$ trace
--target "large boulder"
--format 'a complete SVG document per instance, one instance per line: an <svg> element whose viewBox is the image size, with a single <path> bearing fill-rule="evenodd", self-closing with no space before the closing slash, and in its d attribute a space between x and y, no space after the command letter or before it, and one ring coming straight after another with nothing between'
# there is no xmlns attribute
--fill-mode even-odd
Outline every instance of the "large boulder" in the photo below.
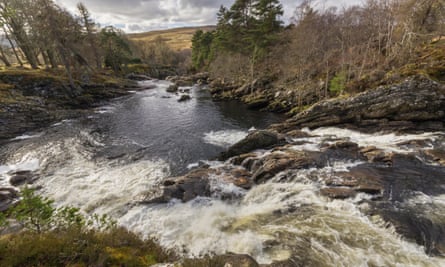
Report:
<svg viewBox="0 0 445 267"><path fill-rule="evenodd" d="M200 168L194 170L183 176L179 177L167 178L163 183L163 187L161 195L157 197L145 200L144 202L149 203L164 203L168 202L173 199L178 199L183 202L187 202L199 196L203 196L207 197L211 196L209 180L208 179L210 174L214 173L214 170L206 168Z"/></svg>
<svg viewBox="0 0 445 267"><path fill-rule="evenodd" d="M170 93L174 93L178 91L179 87L177 84L173 84L169 86L166 91Z"/></svg>
<svg viewBox="0 0 445 267"><path fill-rule="evenodd" d="M247 137L230 147L227 151L222 153L219 157L220 160L225 160L231 157L247 153L257 149L263 149L270 148L279 144L284 143L284 139L282 138L276 133L269 131L264 130L260 130L249 133Z"/></svg>

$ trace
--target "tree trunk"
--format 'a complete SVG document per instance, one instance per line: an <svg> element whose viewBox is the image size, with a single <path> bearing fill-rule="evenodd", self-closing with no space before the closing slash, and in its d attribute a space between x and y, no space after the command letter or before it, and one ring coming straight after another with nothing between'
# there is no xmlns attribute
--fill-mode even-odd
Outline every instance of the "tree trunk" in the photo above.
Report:
<svg viewBox="0 0 445 267"><path fill-rule="evenodd" d="M0 59L4 62L5 66L10 67L11 65L11 64L7 58L2 47L0 45Z"/></svg>
<svg viewBox="0 0 445 267"><path fill-rule="evenodd" d="M51 50L52 49L47 49L46 52L52 68L55 69L59 66L58 65L56 58L55 51Z"/></svg>
<svg viewBox="0 0 445 267"><path fill-rule="evenodd" d="M3 27L3 31L4 29L5 36L8 41L15 56L16 57L17 61L21 67L23 67L23 63L17 51L15 46L10 37L4 25Z"/></svg>

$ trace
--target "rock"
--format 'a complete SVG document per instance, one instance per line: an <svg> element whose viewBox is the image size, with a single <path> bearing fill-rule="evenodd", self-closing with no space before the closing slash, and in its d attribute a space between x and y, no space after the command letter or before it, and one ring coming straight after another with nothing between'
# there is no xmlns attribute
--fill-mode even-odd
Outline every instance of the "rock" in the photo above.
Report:
<svg viewBox="0 0 445 267"><path fill-rule="evenodd" d="M178 199L183 202L187 202L199 196L209 197L211 193L210 190L209 180L208 179L209 175L215 172L214 170L205 168L199 168L201 169L196 169L183 176L179 177L175 177L164 180L163 185L163 191L161 196L143 201L145 203L164 203L168 202L173 199Z"/></svg>
<svg viewBox="0 0 445 267"><path fill-rule="evenodd" d="M183 96L182 94L178 100L178 102L183 102L191 99L191 96L187 94L183 94Z"/></svg>
<svg viewBox="0 0 445 267"><path fill-rule="evenodd" d="M170 93L174 93L178 91L179 87L177 84L173 84L169 86L166 91Z"/></svg>
<svg viewBox="0 0 445 267"><path fill-rule="evenodd" d="M278 151L269 155L262 159L262 163L258 170L253 174L252 179L255 183L262 183L268 180L273 177L280 172L289 169L295 169L306 168L314 164L314 159L304 152L289 152L285 153Z"/></svg>
<svg viewBox="0 0 445 267"><path fill-rule="evenodd" d="M10 180L10 184L14 186L18 186L20 185L33 183L33 182L36 178L34 174L30 171L19 171L12 173Z"/></svg>
<svg viewBox="0 0 445 267"><path fill-rule="evenodd" d="M241 188L246 189L250 189L253 185L252 179L251 178L252 174L251 173L244 169L240 169L236 168L238 169L233 169L230 174L234 178L231 182L235 185Z"/></svg>
<svg viewBox="0 0 445 267"><path fill-rule="evenodd" d="M213 266L236 267L259 267L260 265L250 256L246 254L236 254L228 253L230 254L219 255L197 259L187 259L183 260L183 263L179 263L178 267L179 266Z"/></svg>
<svg viewBox="0 0 445 267"><path fill-rule="evenodd" d="M148 76L142 74L138 74L132 73L126 76L127 79L139 81L150 80L152 80L152 78Z"/></svg>
<svg viewBox="0 0 445 267"><path fill-rule="evenodd" d="M384 130L406 131L411 130L420 130L425 131L443 129L445 118L445 89L443 85L424 77L412 77L399 84L379 87L346 99L338 98L319 102L308 109L300 113L280 126L280 132L286 132L293 128L301 128L305 127L312 128L331 126L344 127L357 129L368 132L376 132Z"/></svg>
<svg viewBox="0 0 445 267"><path fill-rule="evenodd" d="M356 195L356 191L354 189L341 187L327 187L329 188L324 188L320 189L320 192L321 194L330 198L337 199L344 199L353 197Z"/></svg>
<svg viewBox="0 0 445 267"><path fill-rule="evenodd" d="M286 131L285 135L290 137L293 138L304 138L311 137L311 135L307 133L300 130L291 130L287 132Z"/></svg>
<svg viewBox="0 0 445 267"><path fill-rule="evenodd" d="M339 186L353 186L354 190L358 192L362 192L370 194L381 194L384 190L383 177L377 173L377 172L370 168L360 167L362 166L358 166L353 168L348 172L338 173L335 175L338 179L337 184Z"/></svg>
<svg viewBox="0 0 445 267"><path fill-rule="evenodd" d="M238 156L234 157L230 160L230 164L231 163L235 165L242 165L243 162L248 158L254 158L258 156L254 153L245 153L247 154L242 154Z"/></svg>
<svg viewBox="0 0 445 267"><path fill-rule="evenodd" d="M249 133L247 137L230 147L227 151L222 153L219 157L220 160L225 160L231 157L247 153L257 149L266 149L284 142L284 139L280 138L278 134L269 131L261 130L260 131L256 131Z"/></svg>
<svg viewBox="0 0 445 267"><path fill-rule="evenodd" d="M394 153L385 151L377 148L373 146L369 146L371 147L367 147L360 149L360 151L368 160L368 162L381 162L390 165L392 164L392 158L394 155Z"/></svg>
<svg viewBox="0 0 445 267"><path fill-rule="evenodd" d="M432 160L442 165L445 165L445 151L442 149L429 149L431 150L426 150L425 149L424 154Z"/></svg>
<svg viewBox="0 0 445 267"><path fill-rule="evenodd" d="M269 102L266 98L258 98L260 99L255 99L248 101L245 102L247 106L248 109L260 109L268 106Z"/></svg>
<svg viewBox="0 0 445 267"><path fill-rule="evenodd" d="M183 86L191 86L195 83L194 82L190 80L186 80L180 79L181 80L177 80L176 79L175 84L180 87Z"/></svg>
<svg viewBox="0 0 445 267"><path fill-rule="evenodd" d="M8 209L12 206L19 196L18 192L15 189L11 188L4 187L0 188L0 212L6 211Z"/></svg>

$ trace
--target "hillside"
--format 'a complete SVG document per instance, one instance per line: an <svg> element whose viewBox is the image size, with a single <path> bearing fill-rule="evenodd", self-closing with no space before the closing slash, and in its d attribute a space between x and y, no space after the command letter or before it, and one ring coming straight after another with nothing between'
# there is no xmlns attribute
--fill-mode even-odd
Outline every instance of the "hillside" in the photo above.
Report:
<svg viewBox="0 0 445 267"><path fill-rule="evenodd" d="M151 43L159 37L169 45L171 49L176 51L190 49L191 47L191 41L194 33L198 30L208 31L213 30L217 27L214 26L203 26L199 27L190 27L178 28L163 30L153 31L142 33L128 34L129 39L136 42L143 41Z"/></svg>

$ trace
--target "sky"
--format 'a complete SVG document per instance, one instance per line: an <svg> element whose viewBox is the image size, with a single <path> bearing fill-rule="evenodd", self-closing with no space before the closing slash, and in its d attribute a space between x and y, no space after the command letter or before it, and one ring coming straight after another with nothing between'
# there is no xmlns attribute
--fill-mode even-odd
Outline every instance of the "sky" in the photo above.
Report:
<svg viewBox="0 0 445 267"><path fill-rule="evenodd" d="M221 5L229 7L233 4L234 0L228 0L224 1L220 0L55 0L56 3L74 13L76 13L76 5L80 1L88 8L94 20L102 26L106 26L111 25L120 28L128 33L152 31L153 30L191 26L216 25L216 14ZM294 12L296 7L302 0L280 0L283 6L284 12L282 20L288 23ZM341 7L356 4L360 4L363 0L316 0L319 6L331 6L335 5Z"/></svg>

